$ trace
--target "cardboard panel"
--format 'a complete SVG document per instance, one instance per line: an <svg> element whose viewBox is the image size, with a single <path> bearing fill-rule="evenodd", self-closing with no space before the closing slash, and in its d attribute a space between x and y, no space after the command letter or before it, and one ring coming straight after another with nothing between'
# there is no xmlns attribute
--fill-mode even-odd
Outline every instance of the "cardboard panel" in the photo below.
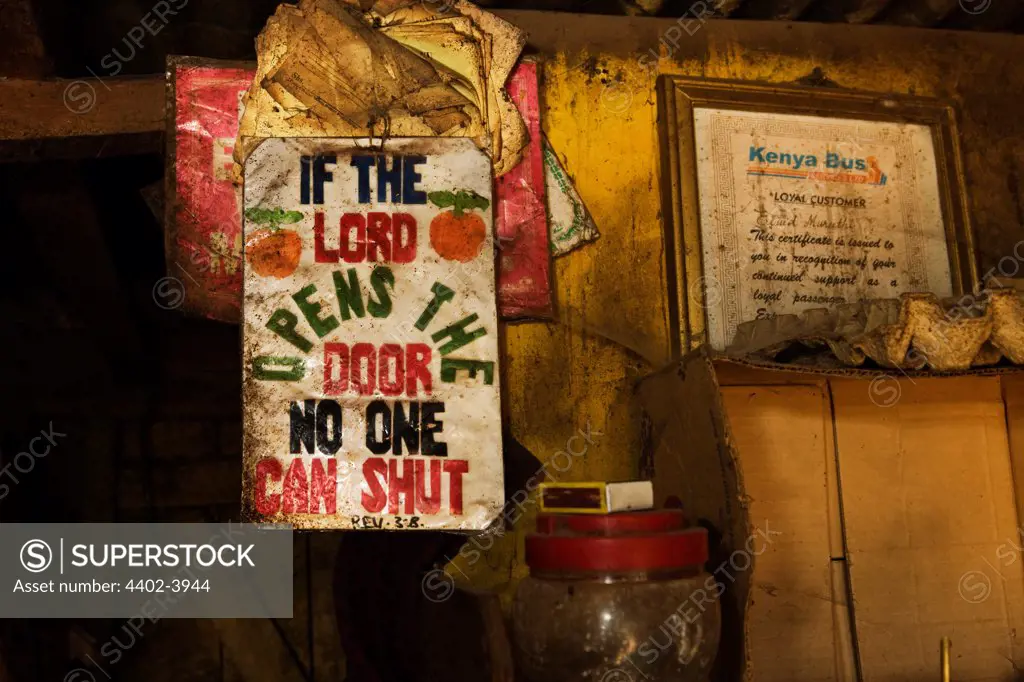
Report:
<svg viewBox="0 0 1024 682"><path fill-rule="evenodd" d="M832 382L842 499L858 651L865 682L906 682L939 678L939 638L949 636L953 644L953 680L1014 680L1014 661L1021 664L1020 646L1015 634L1024 601L1024 578L1013 490L1004 411L998 377L979 377L895 379L887 376L893 398L878 402L878 379L871 381L843 379Z"/></svg>
<svg viewBox="0 0 1024 682"><path fill-rule="evenodd" d="M1020 522L1024 523L1024 375L1008 375L1001 377L1001 382L1006 413L1006 418L1014 486L1014 494L1018 518ZM1024 282L1016 282L1015 286L1024 287Z"/></svg>
<svg viewBox="0 0 1024 682"><path fill-rule="evenodd" d="M746 623L751 680L783 682L844 679L840 669L844 654L845 616L835 617L834 603L843 611L842 572L834 580L832 558L841 558L842 545L838 530L838 514L830 408L823 388L814 386L738 386L721 388L722 399L739 458L740 473L746 490L751 525L767 534L768 542L759 551L751 578L751 599Z"/></svg>

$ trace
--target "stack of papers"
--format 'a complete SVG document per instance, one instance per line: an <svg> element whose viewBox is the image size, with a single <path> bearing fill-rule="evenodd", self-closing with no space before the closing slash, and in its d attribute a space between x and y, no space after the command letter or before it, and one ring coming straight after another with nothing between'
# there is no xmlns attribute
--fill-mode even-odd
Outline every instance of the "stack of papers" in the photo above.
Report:
<svg viewBox="0 0 1024 682"><path fill-rule="evenodd" d="M528 141L527 126L503 88L525 44L525 34L515 26L463 0L450 4L403 0L383 0L370 4L353 0L300 0L299 5L281 5L257 39L258 71L245 100L234 157L239 165L261 138L310 136L361 137L451 136L472 138L493 159L495 175L502 175L519 163Z"/></svg>

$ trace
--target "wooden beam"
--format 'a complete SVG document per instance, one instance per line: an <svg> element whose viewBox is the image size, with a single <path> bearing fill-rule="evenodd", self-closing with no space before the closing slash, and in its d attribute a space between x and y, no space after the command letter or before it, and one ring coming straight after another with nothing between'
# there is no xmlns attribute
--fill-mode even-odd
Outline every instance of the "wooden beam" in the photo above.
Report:
<svg viewBox="0 0 1024 682"><path fill-rule="evenodd" d="M0 34L5 38L0 43L0 162L46 159L90 158L162 151L161 139L164 128L164 79L161 74L142 78L84 78L80 80L41 80L52 74L52 62L40 34L31 0L0 0Z"/></svg>
<svg viewBox="0 0 1024 682"><path fill-rule="evenodd" d="M68 80L42 80L0 79L0 161L27 160L37 158L78 158L130 153L160 152L165 122L164 106L165 84L162 74L146 77Z"/></svg>
<svg viewBox="0 0 1024 682"><path fill-rule="evenodd" d="M165 81L162 75L155 76L72 80L28 80L16 79L0 80L0 140L22 140L158 132L164 129L164 103Z"/></svg>

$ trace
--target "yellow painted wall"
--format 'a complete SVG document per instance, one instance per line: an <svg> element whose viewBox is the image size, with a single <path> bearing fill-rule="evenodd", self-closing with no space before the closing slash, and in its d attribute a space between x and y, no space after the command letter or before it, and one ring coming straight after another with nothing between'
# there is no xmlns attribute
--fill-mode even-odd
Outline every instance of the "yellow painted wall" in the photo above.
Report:
<svg viewBox="0 0 1024 682"><path fill-rule="evenodd" d="M1024 118L1016 113L1017 93L1024 92L1024 69L1015 59L1024 41L1013 36L962 34L924 30L764 22L712 21L677 40L672 26L696 26L690 21L505 12L500 13L530 32L531 46L544 56L543 127L601 230L601 239L554 261L553 270L559 317L556 322L504 325L504 408L514 436L544 462L566 447L568 439L589 424L593 442L559 478L563 480L622 479L637 475L639 426L630 410L631 389L640 377L670 361L659 180L660 170L655 84L658 73L786 83L808 75L816 66L842 87L953 98L962 108L963 142L982 270L992 266L1021 238L1021 183L1014 170L1024 161ZM469 544L449 568L459 582L501 591L507 607L515 583L528 572L522 560L522 533L532 528L534 504L525 504L526 514L516 511L516 532ZM661 53L657 63L646 55Z"/></svg>
<svg viewBox="0 0 1024 682"><path fill-rule="evenodd" d="M649 87L650 75L639 66L621 61L607 68L629 70L620 83L593 75L593 69L575 68L564 54L545 64L544 100L546 107L544 129L602 231L601 239L552 262L559 317L556 323L525 323L504 325L504 398L506 417L516 438L545 463L560 451L566 452L547 469L562 480L627 479L637 475L638 434L628 407L635 380L669 360L657 182L657 133L647 93L634 95L629 88ZM517 532L498 539L493 549L481 557L465 548L451 573L478 588L503 589L507 606L512 584L528 572L522 560L522 530L531 528L536 507L531 501L523 505L526 513L516 523ZM590 433L590 442L581 437L568 440L581 432Z"/></svg>

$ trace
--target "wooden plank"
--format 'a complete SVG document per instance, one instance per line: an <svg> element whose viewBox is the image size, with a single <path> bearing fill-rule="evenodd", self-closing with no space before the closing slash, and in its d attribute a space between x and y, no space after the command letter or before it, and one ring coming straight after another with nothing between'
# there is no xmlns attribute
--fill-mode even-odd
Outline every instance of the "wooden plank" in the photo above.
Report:
<svg viewBox="0 0 1024 682"><path fill-rule="evenodd" d="M160 140L165 126L164 111L164 76L155 75L138 78L124 78L69 80L0 80L0 160L5 161L39 158L73 158L103 156L115 153L161 152ZM110 137L123 136L121 140Z"/></svg>
<svg viewBox="0 0 1024 682"><path fill-rule="evenodd" d="M164 128L164 75L76 80L32 80L12 79L0 81L0 140L21 140L84 136L161 132Z"/></svg>

